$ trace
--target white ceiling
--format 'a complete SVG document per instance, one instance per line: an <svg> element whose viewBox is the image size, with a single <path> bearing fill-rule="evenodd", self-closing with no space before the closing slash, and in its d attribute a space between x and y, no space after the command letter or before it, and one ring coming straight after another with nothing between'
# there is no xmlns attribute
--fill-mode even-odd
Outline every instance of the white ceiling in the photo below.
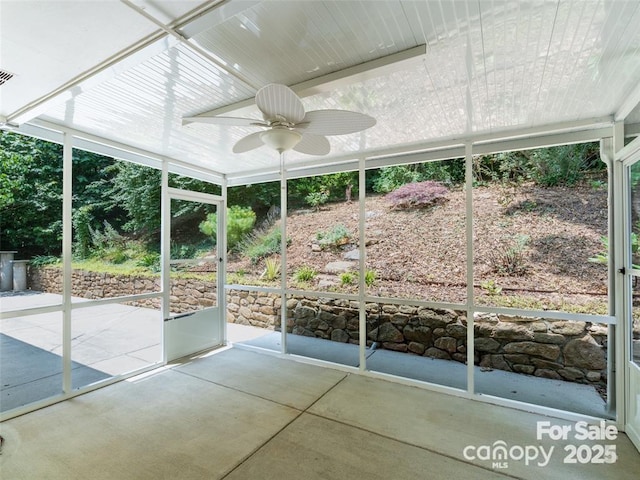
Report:
<svg viewBox="0 0 640 480"><path fill-rule="evenodd" d="M302 91L305 109L339 108L359 111L375 117L378 125L362 133L330 138L333 152L318 162L323 164L401 147L546 126L565 122L583 124L611 121L621 111L629 114L627 120L640 123L640 70L640 1L581 0L535 1L364 0L360 1L283 0L267 1L62 1L0 0L0 68L16 75L0 88L0 113L9 123L42 122L60 125L234 177L278 169L278 155L266 147L240 155L231 154L233 144L252 129L193 124L182 126L181 118L252 99L259 87L273 82L293 86L426 44L426 54L413 62L395 64L392 69L368 70L355 76ZM289 165L303 164L316 158L290 151L286 159ZM258 111L249 105L238 113L259 118ZM162 26L174 28L180 39Z"/></svg>

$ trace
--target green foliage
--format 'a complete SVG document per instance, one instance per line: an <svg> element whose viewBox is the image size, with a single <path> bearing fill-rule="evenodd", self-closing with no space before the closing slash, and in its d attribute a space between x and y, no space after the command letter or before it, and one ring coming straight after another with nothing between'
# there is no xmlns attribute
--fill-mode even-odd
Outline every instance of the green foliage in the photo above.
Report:
<svg viewBox="0 0 640 480"><path fill-rule="evenodd" d="M227 209L227 246L228 250L234 250L245 235L251 231L256 221L256 215L250 207L242 207L237 205L233 205ZM210 213L203 222L200 223L199 228L202 233L211 237L215 245L216 242L217 228L217 213Z"/></svg>
<svg viewBox="0 0 640 480"><path fill-rule="evenodd" d="M488 280L487 281L483 281L480 285L482 289L486 291L488 295L492 296L497 295L501 293L502 289L494 280Z"/></svg>
<svg viewBox="0 0 640 480"><path fill-rule="evenodd" d="M59 264L62 260L58 257L49 255L36 255L31 259L30 264L31 266L38 267L49 265Z"/></svg>
<svg viewBox="0 0 640 480"><path fill-rule="evenodd" d="M354 195L358 182L358 172L342 172L334 174L312 177L302 178L290 180L288 183L289 199L292 206L299 206L296 203L303 199L308 203L307 197L311 194L323 192L327 193L327 201L331 201L344 200L346 191L351 187Z"/></svg>
<svg viewBox="0 0 640 480"><path fill-rule="evenodd" d="M602 236L600 240L602 245L602 251L595 255L595 256L588 259L589 262L603 264L608 264L609 241L607 236ZM640 250L640 246L638 236L635 232L631 232L631 253L634 259ZM640 269L640 266L635 264L631 266L635 269Z"/></svg>
<svg viewBox="0 0 640 480"><path fill-rule="evenodd" d="M91 255L92 245L92 231L91 224L94 219L91 213L92 207L91 205L84 205L74 211L72 220L73 224L75 238L74 253L75 256L80 259L86 259Z"/></svg>
<svg viewBox="0 0 640 480"><path fill-rule="evenodd" d="M255 264L261 259L280 252L281 248L281 230L275 225L268 229L260 229L251 233L240 242L239 247L239 251L246 256Z"/></svg>
<svg viewBox="0 0 640 480"><path fill-rule="evenodd" d="M372 187L375 192L382 193L388 193L393 191L408 183L420 182L431 180L450 185L464 182L465 176L465 167L463 159L456 159L452 160L421 163L417 164L382 167L374 178Z"/></svg>
<svg viewBox="0 0 640 480"><path fill-rule="evenodd" d="M319 245L323 248L338 247L347 243L349 243L352 234L344 224L336 224L331 230L323 232L319 232L315 235Z"/></svg>
<svg viewBox="0 0 640 480"><path fill-rule="evenodd" d="M341 286L349 285L353 285L356 281L357 279L357 275L351 272L345 272L340 275L340 278Z"/></svg>
<svg viewBox="0 0 640 480"><path fill-rule="evenodd" d="M307 204L317 210L319 210L320 206L326 204L329 198L329 190L321 190L323 191L311 192L305 196L305 200Z"/></svg>
<svg viewBox="0 0 640 480"><path fill-rule="evenodd" d="M137 266L146 268L155 273L160 272L161 268L161 262L160 254L156 252L149 252L141 254L143 255L138 259L136 264Z"/></svg>
<svg viewBox="0 0 640 480"><path fill-rule="evenodd" d="M365 273L365 284L367 287L371 287L375 282L377 278L377 275L375 270L367 270Z"/></svg>
<svg viewBox="0 0 640 480"><path fill-rule="evenodd" d="M317 274L316 270L309 266L303 265L297 269L294 273L294 279L298 282L308 282L314 279Z"/></svg>
<svg viewBox="0 0 640 480"><path fill-rule="evenodd" d="M278 278L280 271L281 264L279 259L273 258L265 258L265 270L260 277L268 281L272 281Z"/></svg>

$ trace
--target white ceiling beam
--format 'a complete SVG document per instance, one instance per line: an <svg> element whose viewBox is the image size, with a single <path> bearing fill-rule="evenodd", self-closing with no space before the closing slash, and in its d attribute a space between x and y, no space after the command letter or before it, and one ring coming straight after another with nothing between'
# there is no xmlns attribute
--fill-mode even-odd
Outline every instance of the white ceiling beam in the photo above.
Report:
<svg viewBox="0 0 640 480"><path fill-rule="evenodd" d="M635 88L631 94L626 98L616 113L614 117L615 121L624 121L628 116L640 103L640 82Z"/></svg>
<svg viewBox="0 0 640 480"><path fill-rule="evenodd" d="M426 55L426 45L421 45L350 67L297 84L289 86L296 94L302 98L324 92L330 92L342 86L360 82L396 71L409 68L417 63L422 63ZM255 97L221 107L196 115L196 117L210 117L249 109L255 105Z"/></svg>

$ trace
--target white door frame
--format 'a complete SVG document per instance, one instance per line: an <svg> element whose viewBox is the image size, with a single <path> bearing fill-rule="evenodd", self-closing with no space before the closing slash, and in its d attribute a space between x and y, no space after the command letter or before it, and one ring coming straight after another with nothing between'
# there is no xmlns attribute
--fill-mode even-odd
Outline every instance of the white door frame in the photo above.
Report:
<svg viewBox="0 0 640 480"><path fill-rule="evenodd" d="M168 187L168 169L166 163L163 167L162 184L162 243L161 247L162 269L162 313L164 322L163 335L163 357L165 363L206 349L226 344L226 305L224 291L224 266L226 262L226 233L225 224L226 210L223 196L214 195ZM217 299L216 306L183 315L171 315L170 308L171 282L170 278L171 200L183 200L216 205L218 222L217 226L218 252L216 283Z"/></svg>

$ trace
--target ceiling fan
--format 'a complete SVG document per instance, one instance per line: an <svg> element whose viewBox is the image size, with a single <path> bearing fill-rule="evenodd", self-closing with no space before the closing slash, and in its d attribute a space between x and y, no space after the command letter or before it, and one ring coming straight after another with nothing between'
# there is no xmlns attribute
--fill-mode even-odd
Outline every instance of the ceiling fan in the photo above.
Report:
<svg viewBox="0 0 640 480"><path fill-rule="evenodd" d="M330 151L330 144L326 136L341 135L359 132L375 125L376 119L362 113L345 110L330 109L305 112L302 101L289 87L279 84L269 84L258 90L255 99L257 107L262 112L263 120L241 117L205 116L183 117L183 124L195 122L234 126L258 127L264 130L246 135L233 146L233 153L243 153L267 145L281 153L290 149L310 155L327 155Z"/></svg>

